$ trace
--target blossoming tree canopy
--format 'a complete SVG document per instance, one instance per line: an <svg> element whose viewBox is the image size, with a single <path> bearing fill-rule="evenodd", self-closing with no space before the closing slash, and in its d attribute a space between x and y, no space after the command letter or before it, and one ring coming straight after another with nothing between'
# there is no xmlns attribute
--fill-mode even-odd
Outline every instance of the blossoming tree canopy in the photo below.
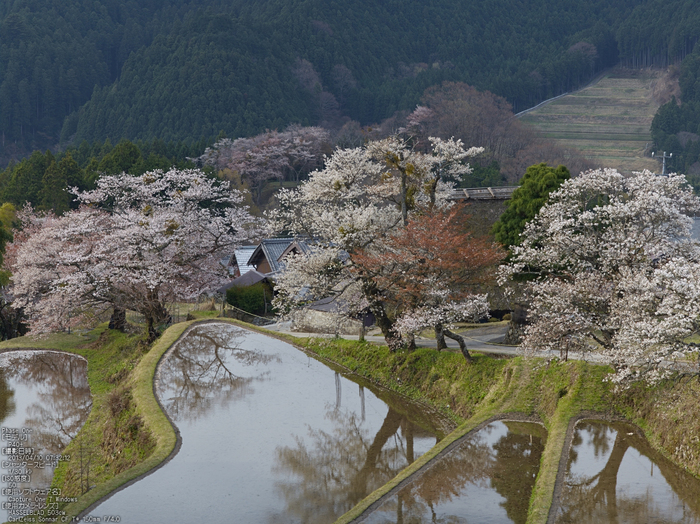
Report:
<svg viewBox="0 0 700 524"><path fill-rule="evenodd" d="M669 362L681 360L698 351L697 347L685 341L700 330L700 246L691 238L692 216L700 211L700 200L695 196L682 175L657 176L647 171L626 177L614 170L605 169L586 172L562 185L524 230L521 246L513 247L513 262L504 268L504 276L529 275L531 280L524 286L531 317L523 344L527 349L559 349L562 345L573 349L597 351L616 368L616 380L623 381L643 377L657 379L666 374Z"/></svg>
<svg viewBox="0 0 700 524"><path fill-rule="evenodd" d="M165 301L192 299L220 284L227 277L218 260L237 246L258 235L259 223L241 203L244 195L228 188L228 183L209 178L198 170L174 170L166 172L156 171L139 176L122 175L102 177L93 191L75 193L81 207L60 217L31 214L24 219L28 227L35 230L18 248L13 270L14 291L17 304L24 307L31 319L33 332L61 329L84 320L86 316L111 308L116 312L131 309L141 313L146 317L150 337L155 336L154 325L167 318Z"/></svg>
<svg viewBox="0 0 700 524"><path fill-rule="evenodd" d="M310 253L288 258L284 273L278 278L276 304L283 311L302 306L310 301L341 294L350 313L368 309L375 315L378 324L391 347L401 346L401 333L394 328L394 319L387 312L387 307L396 295L397 289L391 278L380 278L379 272L362 270L359 258L387 253L392 233L407 226L411 217L437 212L450 206L447 198L455 180L470 171L465 159L480 153L480 148L464 149L460 141L431 139L433 150L429 153L416 152L402 137L393 137L381 141L369 143L366 147L336 151L326 162L324 170L312 172L309 179L295 190L281 190L278 196L279 208L269 215L273 228L308 238L315 247ZM378 261L376 268L387 267ZM449 241L442 244L447 248Z"/></svg>
<svg viewBox="0 0 700 524"><path fill-rule="evenodd" d="M488 316L489 307L486 295L477 293L478 285L488 280L504 254L501 249L486 238L475 238L463 231L465 216L463 207L456 205L447 210L428 212L411 218L407 226L389 234L370 250L361 250L354 256L351 271L363 277L371 276L384 291L385 296L399 313L394 326L400 334L413 335L427 329L435 329L438 350L446 348L445 336L457 341L466 359L471 360L464 338L451 331L455 322L476 321Z"/></svg>

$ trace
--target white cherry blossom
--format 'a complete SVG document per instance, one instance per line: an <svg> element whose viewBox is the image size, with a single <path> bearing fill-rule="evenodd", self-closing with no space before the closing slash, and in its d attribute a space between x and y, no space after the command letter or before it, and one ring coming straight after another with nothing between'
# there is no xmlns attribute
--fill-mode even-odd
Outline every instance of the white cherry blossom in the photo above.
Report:
<svg viewBox="0 0 700 524"><path fill-rule="evenodd" d="M700 330L700 245L691 239L692 215L700 211L700 203L682 175L657 176L647 171L625 176L612 169L586 172L564 183L559 190L550 195L549 201L526 227L521 246L515 246L511 264L503 268L502 279L517 275L530 277L524 291L532 319L522 346L527 349L572 349L596 351L617 370L616 381L626 381L641 377L657 379L663 376L673 361L696 358L698 348L685 340Z"/></svg>

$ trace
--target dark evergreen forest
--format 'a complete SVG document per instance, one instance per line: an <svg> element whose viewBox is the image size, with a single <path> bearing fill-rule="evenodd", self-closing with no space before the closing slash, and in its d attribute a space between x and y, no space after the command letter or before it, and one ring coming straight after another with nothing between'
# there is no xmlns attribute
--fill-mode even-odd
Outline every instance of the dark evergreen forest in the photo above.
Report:
<svg viewBox="0 0 700 524"><path fill-rule="evenodd" d="M223 130L229 137L247 136L293 123L338 127L350 119L366 125L414 107L427 87L446 81L461 81L507 98L516 112L551 96L565 92L587 81L599 70L620 61L633 66L668 63L687 54L697 38L696 8L691 1L664 3L646 0L623 0L613 3L602 0L541 0L537 2L440 0L428 3L415 1L307 0L0 0L0 157L5 161L59 145L122 139L192 142L212 139Z"/></svg>
<svg viewBox="0 0 700 524"><path fill-rule="evenodd" d="M680 172L685 174L696 190L700 190L700 46L696 46L695 50L682 61L679 67L679 85L681 93L681 100L674 98L659 109L652 122L651 132L655 148L659 154L667 153L667 172Z"/></svg>
<svg viewBox="0 0 700 524"><path fill-rule="evenodd" d="M18 209L28 203L35 208L60 214L77 205L67 188L92 189L97 178L102 175L114 175L127 172L136 176L155 169L186 168L195 166L188 158L199 155L204 149L205 143L188 146L155 140L148 142L140 141L133 143L125 139L115 146L108 140L90 145L85 141L77 148L70 148L60 153L35 151L29 156L16 163L12 162L0 173L0 202L12 204ZM0 241L2 235L0 226Z"/></svg>

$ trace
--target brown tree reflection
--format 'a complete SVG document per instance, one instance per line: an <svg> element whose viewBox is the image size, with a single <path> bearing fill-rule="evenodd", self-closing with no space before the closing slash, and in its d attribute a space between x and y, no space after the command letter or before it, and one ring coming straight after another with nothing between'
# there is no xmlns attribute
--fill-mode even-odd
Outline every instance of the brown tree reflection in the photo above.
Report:
<svg viewBox="0 0 700 524"><path fill-rule="evenodd" d="M396 523L455 523L468 522L466 515L457 506L476 508L483 517L492 522L499 509L487 507L482 500L469 499L468 485L493 489L506 500L498 504L504 508L509 519L518 524L526 522L529 500L538 469L546 435L542 426L527 423L505 422L509 432L494 441L490 436L493 424L463 440L461 445L433 463L426 471L384 504L363 522L375 524Z"/></svg>
<svg viewBox="0 0 700 524"><path fill-rule="evenodd" d="M673 465L651 447L631 426L620 423L591 422L587 420L576 428L567 465L567 478L561 494L557 520L558 524L579 523L608 523L612 524L653 522L660 523L700 523L700 482L681 469ZM650 485L643 494L625 494L619 489L621 464L629 448L633 448L651 462L648 480L660 474L677 498L680 511L673 512L674 508L665 506L659 498L659 486L657 482L656 492ZM596 473L589 476L572 472L586 446L591 447L596 457L605 456L610 451L604 466ZM645 481L637 475L633 480L637 483Z"/></svg>
<svg viewBox="0 0 700 524"><path fill-rule="evenodd" d="M77 434L89 414L92 402L87 376L87 363L84 359L68 354L40 351L42 352L20 352L6 356L6 364L3 368L4 374L11 386L27 388L33 392L34 401L27 407L24 427L32 428L32 446L36 447L38 453L60 453Z"/></svg>
<svg viewBox="0 0 700 524"><path fill-rule="evenodd" d="M9 388L6 376L6 370L4 367L0 367L0 425L2 425L3 421L9 416L13 414L16 408L14 400L14 391Z"/></svg>
<svg viewBox="0 0 700 524"><path fill-rule="evenodd" d="M496 453L496 458L490 471L491 487L497 491L505 500L501 505L506 511L509 518L516 524L525 523L527 515L531 493L534 486L546 438L546 432L543 427L535 424L512 422L505 422L508 429L508 434L500 439L492 448Z"/></svg>
<svg viewBox="0 0 700 524"><path fill-rule="evenodd" d="M158 383L157 388L160 399L169 415L175 420L195 420L206 413L212 406L219 403L241 398L253 390L249 387L254 381L263 379L267 372L254 370L255 365L268 363L275 357L263 354L257 351L244 349L239 346L246 333L237 328L227 329L218 324L214 326L202 326L192 331L177 343L159 367ZM244 375L244 368L248 368L249 377Z"/></svg>
<svg viewBox="0 0 700 524"><path fill-rule="evenodd" d="M414 438L433 436L414 424L402 414L390 408L377 432L372 434L357 414L328 406L326 416L333 424L334 428L330 433L309 427L308 434L312 443L308 446L301 437L296 437L296 447L281 447L277 449L276 473L294 477L289 482L277 482L277 489L284 496L287 506L285 514L295 516L298 521L310 524L331 522L347 511L368 494L390 480L402 469L414 460Z"/></svg>

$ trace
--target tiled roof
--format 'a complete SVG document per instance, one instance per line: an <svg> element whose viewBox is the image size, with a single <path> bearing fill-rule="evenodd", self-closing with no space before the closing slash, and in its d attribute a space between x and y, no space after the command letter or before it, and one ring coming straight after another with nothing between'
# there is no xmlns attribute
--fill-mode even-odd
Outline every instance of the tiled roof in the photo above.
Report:
<svg viewBox="0 0 700 524"><path fill-rule="evenodd" d="M234 250L234 255L240 271L241 276L251 270L255 269L253 265L248 265L248 261L255 250L257 246L242 246Z"/></svg>
<svg viewBox="0 0 700 524"><path fill-rule="evenodd" d="M265 239L256 247L248 262L258 264L262 261L263 256L267 260L272 272L277 272L280 268L279 258L285 250L294 240L293 238L274 238L272 239Z"/></svg>

